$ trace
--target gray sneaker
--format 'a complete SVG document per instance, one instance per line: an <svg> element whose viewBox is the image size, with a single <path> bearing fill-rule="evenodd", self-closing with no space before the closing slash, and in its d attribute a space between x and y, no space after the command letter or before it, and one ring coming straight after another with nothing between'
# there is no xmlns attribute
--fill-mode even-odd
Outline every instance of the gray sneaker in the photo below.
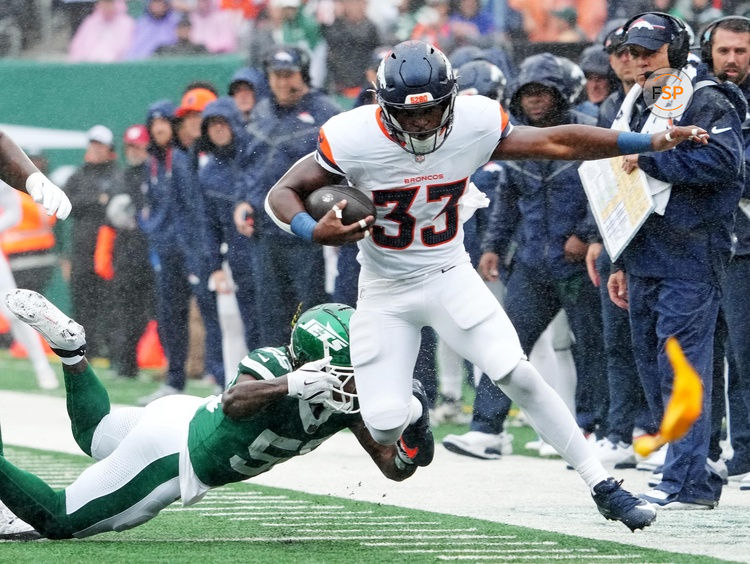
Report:
<svg viewBox="0 0 750 564"><path fill-rule="evenodd" d="M486 433L477 431L470 431L461 435L449 434L443 440L443 444L446 449L457 454L483 459L498 459L504 454L508 455L512 453L512 436L504 432L497 434Z"/></svg>
<svg viewBox="0 0 750 564"><path fill-rule="evenodd" d="M157 399L171 395L181 394L183 392L172 386L167 384L163 384L155 391L151 394L142 397L137 400L138 406L145 406Z"/></svg>

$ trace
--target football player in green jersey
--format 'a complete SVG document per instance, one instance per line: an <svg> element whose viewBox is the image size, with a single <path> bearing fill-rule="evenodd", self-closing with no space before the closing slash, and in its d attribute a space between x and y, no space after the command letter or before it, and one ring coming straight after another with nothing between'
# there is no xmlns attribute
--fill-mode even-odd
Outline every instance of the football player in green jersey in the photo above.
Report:
<svg viewBox="0 0 750 564"><path fill-rule="evenodd" d="M18 289L6 294L5 300L11 312L37 330L61 358L67 396L67 405L75 440L84 452L97 460L64 490L54 490L38 477L17 468L3 456L0 440L0 501L42 536L55 539L79 537L131 528L151 519L163 508L180 499L185 506L199 501L211 488L253 477L292 457L308 453L337 432L349 428L386 477L401 481L432 460L434 446L428 420L420 420L406 430L398 445L381 445L372 439L359 414L349 353L349 319L354 309L340 304L322 304L303 313L295 324L290 345L255 349L242 360L236 377L222 395L202 398L185 395L165 396L142 408L128 407L111 411L107 392L85 359L84 329L36 292ZM415 385L415 396L426 402L421 386Z"/></svg>

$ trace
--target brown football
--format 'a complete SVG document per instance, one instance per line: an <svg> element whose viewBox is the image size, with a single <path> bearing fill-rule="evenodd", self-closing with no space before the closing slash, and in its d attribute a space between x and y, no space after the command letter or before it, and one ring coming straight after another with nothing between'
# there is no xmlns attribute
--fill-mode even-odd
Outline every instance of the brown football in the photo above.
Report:
<svg viewBox="0 0 750 564"><path fill-rule="evenodd" d="M368 195L354 188L343 185L323 186L309 194L305 201L305 207L307 211L315 220L319 220L326 213L339 201L346 199L348 204L342 211L342 224L347 225L354 223L371 215L376 217L376 208Z"/></svg>

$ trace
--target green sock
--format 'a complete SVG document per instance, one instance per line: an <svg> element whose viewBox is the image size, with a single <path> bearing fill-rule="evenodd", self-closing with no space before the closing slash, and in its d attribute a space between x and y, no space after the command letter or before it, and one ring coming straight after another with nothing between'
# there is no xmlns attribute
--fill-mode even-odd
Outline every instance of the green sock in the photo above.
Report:
<svg viewBox="0 0 750 564"><path fill-rule="evenodd" d="M71 425L74 438L79 446L87 455L91 456L91 444L94 432L99 423L110 411L110 401L106 390L90 366L80 373L69 372L65 365L63 369L68 413L71 421Z"/></svg>

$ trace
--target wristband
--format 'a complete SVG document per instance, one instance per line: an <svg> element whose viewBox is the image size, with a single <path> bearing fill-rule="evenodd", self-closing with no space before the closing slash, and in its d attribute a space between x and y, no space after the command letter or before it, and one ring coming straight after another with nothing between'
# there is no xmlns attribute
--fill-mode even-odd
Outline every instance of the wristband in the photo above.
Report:
<svg viewBox="0 0 750 564"><path fill-rule="evenodd" d="M617 145L622 154L630 154L648 152L653 151L651 135L647 134L631 132L620 132L617 137Z"/></svg>
<svg viewBox="0 0 750 564"><path fill-rule="evenodd" d="M302 238L308 241L313 241L313 231L317 223L307 212L302 211L296 214L292 219L290 223L290 228L293 233Z"/></svg>

